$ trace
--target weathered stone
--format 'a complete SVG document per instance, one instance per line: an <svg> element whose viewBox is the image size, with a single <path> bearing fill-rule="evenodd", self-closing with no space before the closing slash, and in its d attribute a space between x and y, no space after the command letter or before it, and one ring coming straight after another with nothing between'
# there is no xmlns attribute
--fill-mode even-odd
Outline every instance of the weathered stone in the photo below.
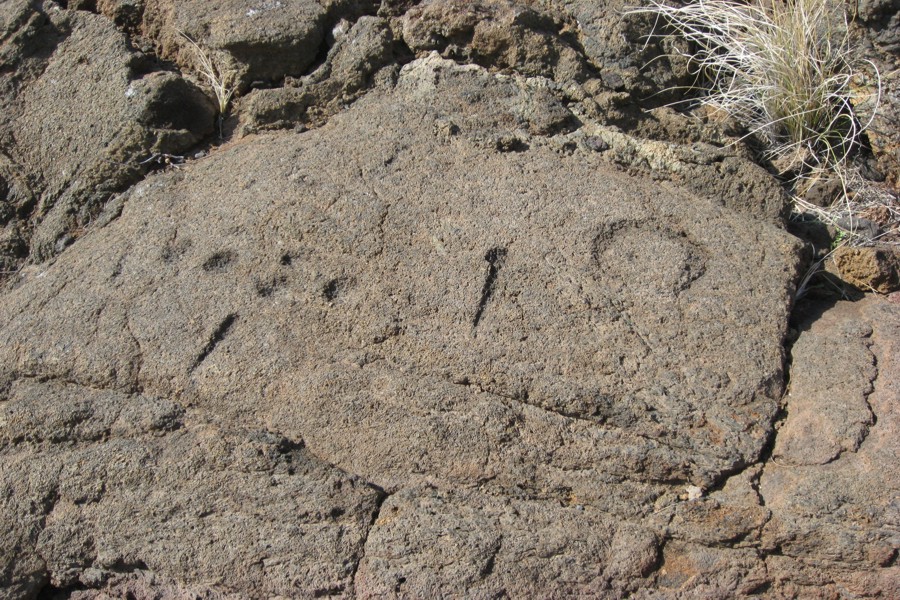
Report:
<svg viewBox="0 0 900 600"><path fill-rule="evenodd" d="M405 66L395 87L372 92L322 127L305 133L259 136L168 173L151 176L124 196L121 215L96 228L45 268L28 270L0 307L0 364L5 382L40 376L97 388L176 399L215 431L266 429L284 438L304 441L311 454L392 492L431 484L445 490L479 487L493 498L523 498L537 515L509 525L503 535L526 549L535 523L553 523L552 504L571 507L558 514L575 528L581 509L608 529L597 529L589 544L618 547L620 555L594 564L579 547L576 563L538 561L526 568L514 555L499 554L486 585L494 589L578 591L625 576L615 589L639 589L657 559L655 536L618 523L643 518L677 498L687 482L706 489L759 458L771 435L781 393L784 331L798 247L781 229L696 196L614 172L595 149L561 148L543 135L555 98L538 95L520 104L531 83L431 57ZM92 415L87 426L79 410L15 418L95 448L79 460L102 464L108 421ZM204 574L234 571L245 587L265 585L233 566L239 557L202 555L203 572L154 553L186 552L193 542L175 547L144 542L150 572L190 583ZM50 569L62 583L98 566L69 524L85 509L75 509L59 536L45 532ZM736 512L735 532L712 535L730 539L758 523L753 511ZM422 571L419 590L435 589L455 578ZM174 453L191 430L186 425L164 436ZM160 491L155 502L182 505L182 490ZM16 438L5 451L18 458L33 442ZM368 570L373 591L382 589L391 570L375 573ZM172 454L159 467L193 473ZM491 142L512 135L521 144L510 148ZM36 463L29 449L13 471ZM139 533L125 528L126 540L141 540ZM628 553L634 538L647 550Z"/></svg>
<svg viewBox="0 0 900 600"><path fill-rule="evenodd" d="M855 452L866 436L874 420L866 399L872 390L872 381L878 376L874 357L867 348L867 339L871 334L871 328L863 324L856 325L846 323L826 329L819 335L809 334L801 337L793 346L793 355L803 361L808 361L815 356L815 368L795 369L792 374L790 391L787 398L789 409L788 418L780 430L773 456L781 463L789 465L814 465L830 463L845 452ZM831 313L823 317L829 321L835 317Z"/></svg>
<svg viewBox="0 0 900 600"><path fill-rule="evenodd" d="M750 596L767 589L768 579L764 564L759 561L757 552L751 549L737 549L705 546L700 544L675 540L667 543L664 549L655 586L637 597L646 598L678 598L689 597L721 599Z"/></svg>
<svg viewBox="0 0 900 600"><path fill-rule="evenodd" d="M142 21L146 0L96 0L96 9L101 13L112 19L117 26L133 32L137 32Z"/></svg>
<svg viewBox="0 0 900 600"><path fill-rule="evenodd" d="M426 597L897 597L898 557L895 399L900 313L892 297L843 305L799 325L790 362L783 346L801 246L782 230L786 196L715 114L693 120L644 97L685 74L663 60L644 66L672 40L642 46L650 24L595 1L395 1L195 2L108 0L57 3L0 1L0 96L0 257L4 270L19 271L34 225L50 227L35 205L54 211L72 193L102 195L63 211L53 260L21 269L6 285L0 305L0 523L0 598L99 598ZM163 148L188 147L200 140L190 124L212 122L213 108L177 71L158 71L152 48L190 69L180 28L241 75L244 87L221 131L226 143L152 161L127 180L96 156L130 165ZM96 106L65 121L62 91L88 105L87 83L96 80ZM38 101L51 105L46 127L37 119ZM785 365L792 367L790 394L784 397Z"/></svg>
<svg viewBox="0 0 900 600"><path fill-rule="evenodd" d="M227 430L193 419L176 403L149 396L92 390L74 385L19 380L0 407L0 466L0 514L4 523L0 564L6 565L0 580L4 597L30 597L47 581L58 589L80 584L96 587L125 572L163 573L187 586L215 581L219 587L248 596L303 595L338 592L351 586L354 568L381 495L378 491L314 458L298 444L266 431Z"/></svg>
<svg viewBox="0 0 900 600"><path fill-rule="evenodd" d="M789 207L787 196L783 188L763 168L728 150L702 142L691 145L644 139L623 133L607 127L595 128L588 125L576 133L576 138L585 135L584 142L591 144L603 143L602 154L605 160L624 169L631 174L649 176L655 179L672 181L696 194L712 200L732 210L777 223L781 223Z"/></svg>
<svg viewBox="0 0 900 600"><path fill-rule="evenodd" d="M629 14L629 10L645 3L640 1L618 0L599 2L592 0L549 0L552 6L570 15L576 23L578 44L593 67L601 73L601 77L608 89L624 91L637 98L659 105L681 98L680 94L672 93L694 81L688 70L687 60L680 57L687 48L683 41L672 35L651 15Z"/></svg>
<svg viewBox="0 0 900 600"><path fill-rule="evenodd" d="M854 286L864 291L872 291L882 293L889 293L900 289L900 253L895 246L885 245L879 245L868 247L843 247L834 252L833 259L842 279Z"/></svg>
<svg viewBox="0 0 900 600"><path fill-rule="evenodd" d="M324 64L311 75L302 79L297 87L287 87L257 90L250 94L244 103L241 116L243 134L266 129L294 127L299 124L320 123L326 118L338 112L351 103L376 82L377 72L393 62L394 56L394 40L386 21L375 17L362 17L352 27L331 49Z"/></svg>
<svg viewBox="0 0 900 600"><path fill-rule="evenodd" d="M837 594L840 589L861 597L896 597L900 591L900 571L896 564L900 539L896 501L900 480L892 465L896 462L900 425L896 406L900 391L900 311L897 304L874 296L855 303L841 302L806 327L794 347L790 395L787 399L787 419L777 438L774 459L766 464L758 488L773 516L763 532L762 550L772 553L766 560L772 582L789 596L793 585L801 593Z"/></svg>
<svg viewBox="0 0 900 600"><path fill-rule="evenodd" d="M200 67L195 49L183 37L188 36L216 61L221 71L233 73L242 92L255 82L278 83L288 76L300 76L316 61L331 28L343 18L355 19L376 9L372 2L357 0L326 1L308 0L277 1L221 0L195 0L191 2L179 2L172 0L144 0L146 5L143 14L142 30L144 35L153 41L161 55L173 59L184 67L196 70Z"/></svg>
<svg viewBox="0 0 900 600"><path fill-rule="evenodd" d="M124 36L102 17L83 12L51 11L34 13L42 18L41 35L55 40L53 46L24 45L17 56L21 63L38 60L42 63L41 73L31 80L16 73L11 95L3 99L13 111L2 125L9 137L0 137L0 146L8 146L9 164L0 168L29 183L30 190L17 185L20 207L32 195L39 198L35 212L18 210L18 218L27 222L27 230L33 260L46 260L71 242L99 213L110 196L138 180L149 169L144 161L157 153L177 153L193 145L213 130L213 106L195 86L172 74L159 72L146 74L135 70L135 56ZM29 48L35 55L23 54ZM37 16L27 22L31 27Z"/></svg>
<svg viewBox="0 0 900 600"><path fill-rule="evenodd" d="M394 94L347 113L339 135L334 126L299 137L271 138L200 164L184 190L159 197L149 181L137 187L125 205L129 215L97 240L123 228L120 250L105 250L109 268L98 268L95 255L81 273L79 287L90 286L93 299L86 304L56 298L70 315L64 328L31 344L7 346L7 374L35 372L50 363L75 381L118 387L161 385L166 393L204 384L216 359L242 388L249 382L227 354L206 355L204 339L254 345L279 317L252 306L277 300L282 292L300 303L291 319L305 324L301 339L280 341L272 360L295 346L313 369L273 371L264 378L271 393L300 393L301 402L271 404L278 421L307 424L291 435L317 437L341 424L339 413L320 410L325 388L348 400L367 397L385 376L391 382L386 398L427 398L420 380L442 388L465 381L459 401L470 402L479 392L596 425L584 434L609 438L621 451L594 450L596 469L640 481L691 480L708 485L724 470L755 460L766 439L781 389L781 322L770 314L786 311L796 247L781 231L678 193L635 195L633 181L605 171L592 152L565 157L528 134L527 115L516 117L505 106L505 96L516 89L513 80L492 80L479 69L425 60L407 68ZM268 226L292 231L277 251L240 221L251 217L246 201L222 204L222 195L255 188L251 181L267 182L252 197L273 199ZM411 119L451 118L462 131L459 142L437 140L430 129L410 131L401 124ZM521 118L526 151L504 153L476 142L518 130ZM361 445L330 446L355 435L352 430L320 441L336 464L352 462ZM390 452L364 473L382 486L378 469L402 467L412 456ZM3 338L29 339L30 316L12 316ZM138 299L147 267L155 280L163 269L176 279ZM245 283L224 284L242 272L251 263L260 292L244 297ZM755 263L746 259L760 236L770 236L772 251ZM538 210L559 229L533 230L524 220ZM408 276L410 261L433 261L428 278ZM111 325L90 336L94 310L112 301L101 313ZM216 214L231 205L241 209L221 223L232 235L214 228ZM209 400L228 395L229 383L216 376ZM302 347L319 335L330 341L311 354ZM146 210L170 216L145 228ZM290 268L267 256L297 253ZM321 204L280 205L312 194ZM521 188L518 172L545 183ZM180 266L197 260L201 281ZM359 372L345 370L343 362L374 366ZM714 339L734 336L728 353ZM472 176L474 165L481 165L490 178ZM779 285L756 283L759 277L778 278ZM54 347L84 348L61 356ZM182 195L192 198L190 205L171 204ZM495 115L478 128L476 115ZM140 244L140 264L135 264L134 243ZM54 290L58 275L42 279ZM695 410L688 420L679 407Z"/></svg>
<svg viewBox="0 0 900 600"><path fill-rule="evenodd" d="M854 100L854 108L860 121L869 125L865 134L877 164L876 179L885 179L896 193L900 188L900 110L900 55L893 57L869 52L865 59L875 62L864 64L859 76L857 96ZM877 64L877 73L871 68Z"/></svg>
<svg viewBox="0 0 900 600"><path fill-rule="evenodd" d="M540 75L563 81L585 80L590 74L582 52L577 51L576 23L512 0L480 0L473 2L458 0L429 0L407 11L403 17L403 39L412 50L421 54L436 50L445 57L499 69L508 69L526 76Z"/></svg>
<svg viewBox="0 0 900 600"><path fill-rule="evenodd" d="M866 136L876 160L880 176L885 177L896 193L900 188L900 99L900 17L900 0L862 0L856 8L858 20L857 34L861 41L856 50L856 58L860 65L855 88L855 108L861 122L869 125Z"/></svg>
<svg viewBox="0 0 900 600"><path fill-rule="evenodd" d="M356 590L357 597L374 598L399 596L432 597L441 595L479 597L532 597L536 595L552 597L622 595L655 570L658 560L658 540L650 531L621 523L592 508L513 499L466 492L446 494L426 488L407 491L389 498L384 504L367 543L365 557L360 566Z"/></svg>
<svg viewBox="0 0 900 600"><path fill-rule="evenodd" d="M866 35L877 44L881 50L900 56L900 0L861 0L856 7L856 15L861 23L865 24Z"/></svg>

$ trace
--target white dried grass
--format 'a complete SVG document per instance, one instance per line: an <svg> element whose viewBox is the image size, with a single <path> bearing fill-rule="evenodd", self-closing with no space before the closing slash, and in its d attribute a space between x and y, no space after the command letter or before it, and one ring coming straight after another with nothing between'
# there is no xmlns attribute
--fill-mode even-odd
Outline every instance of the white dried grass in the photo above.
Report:
<svg viewBox="0 0 900 600"><path fill-rule="evenodd" d="M235 71L224 67L208 52L189 36L182 31L178 31L179 36L189 44L197 64L197 72L211 89L217 102L220 120L226 115L237 87Z"/></svg>
<svg viewBox="0 0 900 600"><path fill-rule="evenodd" d="M895 196L863 178L850 162L877 110L881 97L881 79L874 63L854 59L854 49L845 4L839 0L698 0L676 7L652 0L649 6L629 12L655 15L657 24L664 20L675 34L688 42L689 49L680 55L690 63L698 83L707 92L699 101L717 111L725 111L748 130L745 137L754 136L762 143L763 158L771 162L794 190L802 190L809 181L821 177L839 179L843 191L831 207L817 207L793 192L795 218L813 218L839 231L836 245L866 245L877 241L897 244L900 239L900 207ZM875 76L874 92L855 85L863 67ZM868 103L872 117L865 123L858 119L853 107ZM831 253L810 268L801 286L802 291ZM873 236L857 225L875 220L882 232Z"/></svg>
<svg viewBox="0 0 900 600"><path fill-rule="evenodd" d="M853 108L855 99L852 83L859 66L853 58L849 28L844 5L837 0L751 0L748 4L731 0L699 0L682 6L670 6L654 1L648 8L634 9L633 13L650 13L666 21L678 35L689 42L692 48L685 56L708 92L700 102L731 115L764 143L765 157L791 171L803 174L819 169L845 171L848 155L858 146L860 136L867 126L857 120Z"/></svg>
<svg viewBox="0 0 900 600"><path fill-rule="evenodd" d="M631 13L650 13L668 24L676 35L690 42L684 54L698 79L696 86L706 91L699 101L715 110L729 114L749 131L744 137L755 136L763 143L762 156L777 166L799 190L809 179L837 177L844 192L831 209L816 209L798 199L797 210L818 215L831 224L853 217L854 213L875 205L887 207L895 227L898 222L897 200L861 177L850 161L872 119L863 123L855 115L854 106L866 103L873 118L881 97L881 82L876 65L855 59L845 5L838 0L698 0L682 6L669 6L654 0L648 7L635 9ZM874 75L875 90L870 91L855 85L863 66Z"/></svg>

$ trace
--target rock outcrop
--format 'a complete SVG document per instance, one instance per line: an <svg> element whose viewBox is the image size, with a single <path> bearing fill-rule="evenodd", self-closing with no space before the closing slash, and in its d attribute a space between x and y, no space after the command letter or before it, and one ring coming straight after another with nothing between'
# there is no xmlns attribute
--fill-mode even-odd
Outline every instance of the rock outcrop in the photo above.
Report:
<svg viewBox="0 0 900 600"><path fill-rule="evenodd" d="M7 272L20 265L27 255L40 262L56 254L77 238L101 211L110 197L140 180L161 155L178 154L196 145L213 131L214 107L200 89L180 76L158 69L130 47L126 36L103 17L82 12L60 10L47 2L6 2L3 7L5 21L0 46L4 69L0 69L0 190L6 214L4 235L16 241L0 247Z"/></svg>
<svg viewBox="0 0 900 600"><path fill-rule="evenodd" d="M16 1L0 3L1 101L0 174L5 280L0 307L0 598L527 597L895 597L899 592L896 458L899 304L883 297L839 305L799 323L792 349L786 346L794 292L804 264L803 247L783 226L786 198L778 183L718 126L640 103L641 90L670 84L679 73L639 69L632 24L610 7L577 1L193 2L110 0L57 3ZM221 57L239 74L241 98L216 132L216 108L186 74L192 67L179 30Z"/></svg>

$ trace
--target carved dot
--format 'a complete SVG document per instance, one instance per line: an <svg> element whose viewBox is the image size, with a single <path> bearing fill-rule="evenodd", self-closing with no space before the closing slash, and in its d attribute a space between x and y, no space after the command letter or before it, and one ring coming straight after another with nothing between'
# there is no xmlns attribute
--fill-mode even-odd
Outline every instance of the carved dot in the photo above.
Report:
<svg viewBox="0 0 900 600"><path fill-rule="evenodd" d="M214 254L205 261L202 266L203 270L207 272L220 272L225 271L228 267L236 258L236 254L231 251L222 251Z"/></svg>
<svg viewBox="0 0 900 600"><path fill-rule="evenodd" d="M287 280L285 276L276 276L278 277L273 277L267 280L257 280L255 284L257 296L266 298L272 296L278 288L284 284Z"/></svg>
<svg viewBox="0 0 900 600"><path fill-rule="evenodd" d="M192 246L192 241L189 239L182 239L177 241L173 241L165 245L160 253L160 257L163 262L168 264L173 263L182 258Z"/></svg>
<svg viewBox="0 0 900 600"><path fill-rule="evenodd" d="M331 302L338 298L342 293L352 285L352 279L348 277L338 277L327 282L322 289L322 297L329 302Z"/></svg>

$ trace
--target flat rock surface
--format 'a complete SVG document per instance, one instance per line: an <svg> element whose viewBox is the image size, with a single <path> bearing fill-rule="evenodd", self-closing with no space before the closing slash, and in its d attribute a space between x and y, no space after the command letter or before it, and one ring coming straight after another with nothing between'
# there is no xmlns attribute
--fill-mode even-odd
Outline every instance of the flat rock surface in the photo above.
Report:
<svg viewBox="0 0 900 600"><path fill-rule="evenodd" d="M633 25L611 7L577 1L381 2L193 2L105 0L61 7L53 2L0 2L0 50L13 66L0 72L0 103L10 108L0 129L0 182L5 246L15 265L0 300L0 598L512 597L707 598L900 597L896 403L900 384L900 307L895 294L811 311L785 345L803 248L783 227L785 197L775 180L715 134L666 109L629 114L629 92L670 83L680 75L657 67L640 73ZM219 132L229 140L177 160L134 167L136 157L194 143L178 106L196 109L208 128L215 114L176 68L188 66L176 31L188 33L240 71L243 95ZM86 104L88 80L97 81L96 104L66 121L68 95ZM176 60L164 68L145 51Z"/></svg>
<svg viewBox="0 0 900 600"><path fill-rule="evenodd" d="M317 131L252 137L187 167L148 178L122 198L121 215L96 228L51 264L30 270L3 302L0 333L3 376L13 389L35 379L170 399L186 409L183 428L194 430L196 418L212 427L260 430L303 443L311 455L393 494L431 484L451 496L440 499L498 522L496 534L526 542L537 523L596 521L598 528L584 543L600 546L656 538L629 525L622 534L619 520L645 517L689 484L708 489L758 459L772 432L782 387L782 341L797 245L779 229L665 185L649 185L605 167L592 150L565 151L527 132L536 122L566 115L525 95L522 82L433 57L408 64L393 89L370 94ZM503 553L493 559L498 574L485 589L516 581L523 591L544 586L551 553L526 565ZM560 591L589 587L603 574L586 553L560 576ZM195 584L203 581L194 570L175 570L154 558L163 548L145 544L138 559L151 570ZM26 434L6 451L12 473L25 468L34 442ZM519 498L535 515L507 523L491 506ZM651 547L608 569L644 573L653 563ZM379 574L374 553L363 565L372 594L386 586L389 569ZM71 577L36 545L50 580L67 584ZM37 414L28 427L53 430L56 417ZM166 488L160 502L187 502L179 488ZM271 593L291 594L289 579L271 580ZM249 575L233 586L261 592ZM446 574L416 589L438 589ZM121 543L138 543L141 535L128 531ZM532 575L521 578L508 571L516 565ZM409 527L437 527L417 517ZM357 557L349 541L345 560Z"/></svg>
<svg viewBox="0 0 900 600"><path fill-rule="evenodd" d="M54 587L104 584L111 575L146 570L188 582L214 582L225 589L250 590L257 596L291 593L304 596L348 588L355 568L350 558L360 555L367 530L380 502L381 492L310 455L298 444L267 432L228 431L190 419L179 404L146 395L94 390L73 384L20 382L13 387L3 407L0 447L17 451L3 456L2 491L3 547L17 550L18 556L4 582L6 597L30 597L49 580Z"/></svg>

